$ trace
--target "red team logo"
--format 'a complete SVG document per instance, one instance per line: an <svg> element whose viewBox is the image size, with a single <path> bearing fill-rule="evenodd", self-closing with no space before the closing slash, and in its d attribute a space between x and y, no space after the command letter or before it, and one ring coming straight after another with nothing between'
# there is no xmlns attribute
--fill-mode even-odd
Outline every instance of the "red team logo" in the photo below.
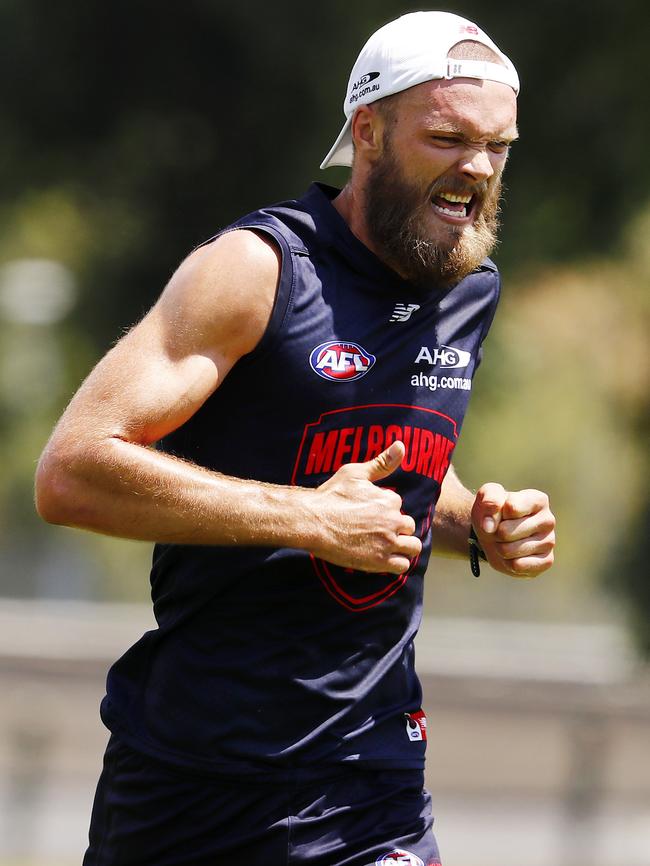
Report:
<svg viewBox="0 0 650 866"><path fill-rule="evenodd" d="M402 849L394 849L394 850L382 856L376 860L376 866L426 866L420 857L412 853Z"/></svg>
<svg viewBox="0 0 650 866"><path fill-rule="evenodd" d="M323 378L335 381L350 381L358 379L365 375L375 363L377 357L365 351L358 343L341 341L332 341L318 345L311 353L309 360L312 369Z"/></svg>
<svg viewBox="0 0 650 866"><path fill-rule="evenodd" d="M405 714L406 726L406 732L411 742L427 741L427 720L424 711L421 709L416 712Z"/></svg>
<svg viewBox="0 0 650 866"><path fill-rule="evenodd" d="M318 486L346 463L369 461L397 439L404 442L406 453L401 466L391 480L402 497L405 511L416 519L416 533L423 541L427 538L431 523L432 507L449 465L457 436L456 422L452 418L427 407L396 404L373 404L330 410L305 426L291 480L292 485ZM382 603L397 593L407 582L410 575L419 568L420 556L413 560L408 571L400 575L385 573L373 574L340 567L312 557L314 570L328 592L339 604L353 612L365 611ZM399 425L392 422L397 415L403 421Z"/></svg>

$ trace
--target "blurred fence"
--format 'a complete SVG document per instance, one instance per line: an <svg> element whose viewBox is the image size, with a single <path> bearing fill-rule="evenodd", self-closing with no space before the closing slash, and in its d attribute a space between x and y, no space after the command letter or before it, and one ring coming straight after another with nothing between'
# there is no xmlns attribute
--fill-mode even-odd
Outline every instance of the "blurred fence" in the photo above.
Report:
<svg viewBox="0 0 650 866"><path fill-rule="evenodd" d="M650 679L636 664L622 633L612 626L565 626L431 618L424 622L416 652L429 720L428 784L433 796L438 839L446 866L646 866L650 863ZM107 666L152 624L151 611L137 606L76 603L2 601L0 607L0 862L4 866L66 866L79 863L84 849L91 804L107 734L97 718Z"/></svg>

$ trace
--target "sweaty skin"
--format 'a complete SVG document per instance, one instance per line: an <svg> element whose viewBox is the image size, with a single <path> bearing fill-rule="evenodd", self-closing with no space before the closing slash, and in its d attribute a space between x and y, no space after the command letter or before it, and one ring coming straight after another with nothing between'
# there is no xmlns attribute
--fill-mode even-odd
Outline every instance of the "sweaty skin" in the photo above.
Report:
<svg viewBox="0 0 650 866"><path fill-rule="evenodd" d="M228 477L148 447L186 422L218 387L236 362L256 346L269 322L279 275L279 255L274 245L251 231L233 231L191 254L179 268L150 312L98 363L69 404L42 454L36 474L36 506L44 520L127 538L184 544L265 545L306 549L325 560L341 566L373 572L403 573L421 549L412 517L402 514L400 495L375 485L398 467L404 455L404 444L397 442L369 463L344 465L318 489L287 487ZM503 166L504 152L494 153L490 142L515 137L511 89L491 81L469 91L463 79L450 82L429 82L410 90L396 151L413 155L410 176L425 189L439 176L486 179ZM443 485L434 523L434 553L465 556L471 521L493 568L516 577L533 577L553 563L554 521L546 495L536 490L509 492L495 482L484 485L474 497L450 470ZM364 185L370 162L381 157L381 116L369 106L358 111L353 128L357 153L350 181L335 204L358 237L367 243L363 214ZM449 220L432 208L429 220L432 237L448 235ZM436 133L454 140L436 143Z"/></svg>

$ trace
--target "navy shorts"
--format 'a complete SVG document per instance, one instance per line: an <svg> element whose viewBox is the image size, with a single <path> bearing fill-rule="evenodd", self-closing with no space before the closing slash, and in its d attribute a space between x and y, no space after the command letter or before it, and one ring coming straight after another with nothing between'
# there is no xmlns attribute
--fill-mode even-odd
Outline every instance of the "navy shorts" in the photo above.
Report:
<svg viewBox="0 0 650 866"><path fill-rule="evenodd" d="M135 752L113 737L109 741L93 807L88 848L82 866L218 866L233 863L255 866L435 866L440 862L432 827L430 797L423 787L423 772L410 770L365 770L357 768L334 768L330 774L281 782L245 777L236 780L194 776Z"/></svg>

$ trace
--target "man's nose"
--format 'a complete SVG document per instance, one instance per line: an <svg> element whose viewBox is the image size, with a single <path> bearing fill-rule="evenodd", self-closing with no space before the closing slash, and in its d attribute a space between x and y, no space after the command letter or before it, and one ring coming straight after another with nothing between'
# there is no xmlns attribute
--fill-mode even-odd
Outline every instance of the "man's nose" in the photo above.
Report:
<svg viewBox="0 0 650 866"><path fill-rule="evenodd" d="M467 151L459 163L459 169L462 174L476 181L484 181L491 177L494 173L494 169L487 151L482 147L473 147Z"/></svg>

